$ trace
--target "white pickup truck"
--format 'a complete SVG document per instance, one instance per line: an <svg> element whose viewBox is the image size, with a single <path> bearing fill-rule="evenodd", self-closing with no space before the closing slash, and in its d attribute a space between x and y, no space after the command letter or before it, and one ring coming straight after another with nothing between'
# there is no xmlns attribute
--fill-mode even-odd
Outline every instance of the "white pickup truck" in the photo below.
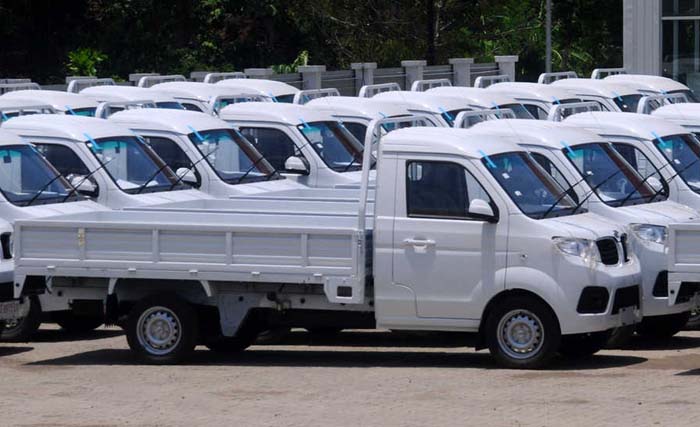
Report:
<svg viewBox="0 0 700 427"><path fill-rule="evenodd" d="M699 100L693 91L687 86L670 78L654 75L632 74L627 74L625 69L596 69L592 74L591 79L601 78L605 81L627 84L636 88L640 93L649 95L656 94L677 94L682 95L686 98L688 102L698 102ZM600 71L606 71L602 74Z"/></svg>
<svg viewBox="0 0 700 427"><path fill-rule="evenodd" d="M632 85L604 80L577 78L575 73L571 72L561 72L559 73L544 73L539 76L538 83L548 83L566 89L574 93L578 97L585 101L594 101L599 103L604 111L621 112L637 112L638 104L643 95Z"/></svg>
<svg viewBox="0 0 700 427"><path fill-rule="evenodd" d="M572 126L576 118L594 114L601 115L614 113L587 113L574 115L563 124L554 122L507 120L486 122L476 125L475 130L502 135L509 135L520 138L519 144L530 151L535 159L568 191L561 194L575 198L578 207L587 209L619 224L624 224L631 248L639 259L642 271L642 312L644 319L637 331L647 336L667 338L677 333L687 322L693 306L688 300L678 304L669 305L666 282L669 261L666 251L668 225L675 223L688 223L699 218L696 210L669 200L668 185L655 167L647 162L645 175L638 173L615 149L614 145L595 133ZM522 199L527 201L533 196L527 191L522 191ZM626 113L617 113L617 120L622 121L625 117L634 115ZM613 250L613 260L619 260ZM607 257L605 251L600 253Z"/></svg>
<svg viewBox="0 0 700 427"><path fill-rule="evenodd" d="M513 97L522 104L536 119L545 120L549 118L551 110L558 105L562 105L581 102L583 100L575 95L576 94L567 89L552 85L524 82L501 82L491 85L486 89L497 92Z"/></svg>
<svg viewBox="0 0 700 427"><path fill-rule="evenodd" d="M107 321L122 321L131 349L147 363L175 363L188 357L198 342L221 351L240 351L250 344L259 330L278 324L301 327L326 326L474 332L478 347L488 347L499 364L514 368L544 367L558 351L568 355L591 354L603 345L609 329L638 321L640 266L632 254L629 261L607 264L600 261L596 244L610 243L621 259L625 254L624 241L614 237L623 231L592 213L570 214L573 201L556 196L562 190L524 150L504 139L457 129L415 128L394 131L385 137L379 150L377 196L371 231L366 214L370 151L366 151L357 218L326 216L173 213L161 216L136 212L116 211L16 223L16 297L20 297L28 283L45 282L48 288L74 298L105 301ZM501 180L505 173L513 180L536 186L542 194L541 211L554 204L554 215L543 220L523 211L514 201L515 194Z"/></svg>
<svg viewBox="0 0 700 427"><path fill-rule="evenodd" d="M283 82L264 79L236 78L217 81L216 84L246 93L252 93L271 98L273 102L286 103L292 103L296 95L300 90L293 86Z"/></svg>
<svg viewBox="0 0 700 427"><path fill-rule="evenodd" d="M238 130L225 121L201 112L163 109L143 109L119 112L111 116L109 121L125 126L146 140L150 147L164 160L183 182L215 197L226 197L287 190L304 189L308 187L289 179L285 179ZM292 174L296 171L285 171Z"/></svg>
<svg viewBox="0 0 700 427"><path fill-rule="evenodd" d="M204 112L213 115L217 115L219 110L227 106L241 102L273 102L269 96L258 94L253 91L232 87L199 82L166 82L153 85L150 89L166 93L177 99L184 108L191 111Z"/></svg>
<svg viewBox="0 0 700 427"><path fill-rule="evenodd" d="M11 118L24 115L41 114L54 114L58 112L54 108L47 104L38 103L32 100L24 99L8 99L0 97L0 125Z"/></svg>

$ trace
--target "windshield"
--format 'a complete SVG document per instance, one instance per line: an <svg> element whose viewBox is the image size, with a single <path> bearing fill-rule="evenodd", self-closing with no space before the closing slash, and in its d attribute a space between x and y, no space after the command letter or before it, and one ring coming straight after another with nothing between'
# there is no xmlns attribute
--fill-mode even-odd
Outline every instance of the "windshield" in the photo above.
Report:
<svg viewBox="0 0 700 427"><path fill-rule="evenodd" d="M616 207L628 204L646 203L655 192L644 180L614 148L610 143L592 143L573 147L565 147L563 152L590 186L595 189L596 195L606 204Z"/></svg>
<svg viewBox="0 0 700 427"><path fill-rule="evenodd" d="M176 101L165 101L161 102L156 102L155 104L157 108L164 109L170 109L185 110L185 107L180 103Z"/></svg>
<svg viewBox="0 0 700 427"><path fill-rule="evenodd" d="M551 216L571 215L576 205L566 192L528 153L519 152L501 154L481 160L505 191L522 212L527 216L538 219Z"/></svg>
<svg viewBox="0 0 700 427"><path fill-rule="evenodd" d="M636 112L638 107L639 102L643 95L639 94L629 94L631 95L618 96L614 97L613 101L622 112Z"/></svg>
<svg viewBox="0 0 700 427"><path fill-rule="evenodd" d="M15 205L24 206L35 204L59 203L65 200L71 192L72 188L44 158L32 147L28 145L19 145L17 146L3 146L0 150L0 190L7 200ZM83 199L74 191L71 197L75 200Z"/></svg>
<svg viewBox="0 0 700 427"><path fill-rule="evenodd" d="M243 135L232 129L217 129L211 130L194 132L188 135L191 142L195 144L200 153L223 181L233 184L266 180L280 177L275 170Z"/></svg>
<svg viewBox="0 0 700 427"><path fill-rule="evenodd" d="M492 109L510 109L514 112L516 119L536 119L528 110L524 105L519 103L515 104L502 104L497 107Z"/></svg>
<svg viewBox="0 0 700 427"><path fill-rule="evenodd" d="M678 90L676 91L671 91L667 93L672 94L680 94L685 96L689 103L690 102L695 103L700 102L700 100L695 94L692 90Z"/></svg>
<svg viewBox="0 0 700 427"><path fill-rule="evenodd" d="M130 194L165 191L172 189L176 181L176 177L172 171L155 153L152 149L135 137L124 136L103 138L86 142L87 146L108 174L120 189Z"/></svg>
<svg viewBox="0 0 700 427"><path fill-rule="evenodd" d="M694 192L700 193L700 143L696 137L688 134L681 134L654 139L653 142L656 147L664 156L676 172Z"/></svg>
<svg viewBox="0 0 700 427"><path fill-rule="evenodd" d="M285 95L280 95L274 96L274 102L285 103L293 103L293 102L295 95L293 94L287 94Z"/></svg>
<svg viewBox="0 0 700 427"><path fill-rule="evenodd" d="M340 172L356 171L362 169L362 160L363 146L347 129L338 122L330 121L325 122L318 122L306 123L296 126L314 150L329 168L335 171Z"/></svg>
<svg viewBox="0 0 700 427"><path fill-rule="evenodd" d="M454 122L458 114L463 111L470 111L470 109L466 108L463 108L459 109L455 109L448 111L444 111L444 109L441 113L442 118L448 123L450 127L454 127Z"/></svg>
<svg viewBox="0 0 700 427"><path fill-rule="evenodd" d="M96 108L92 107L87 107L89 108L79 108L73 109L66 111L66 114L71 115L90 117L94 117L96 112Z"/></svg>

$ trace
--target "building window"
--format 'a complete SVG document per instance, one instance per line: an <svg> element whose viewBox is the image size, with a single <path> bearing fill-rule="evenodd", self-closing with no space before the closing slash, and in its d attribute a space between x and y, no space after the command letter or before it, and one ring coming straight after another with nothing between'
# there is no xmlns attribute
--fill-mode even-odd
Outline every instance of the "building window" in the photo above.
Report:
<svg viewBox="0 0 700 427"><path fill-rule="evenodd" d="M663 75L672 78L685 84L695 91L700 90L700 0L663 0L662 5Z"/></svg>

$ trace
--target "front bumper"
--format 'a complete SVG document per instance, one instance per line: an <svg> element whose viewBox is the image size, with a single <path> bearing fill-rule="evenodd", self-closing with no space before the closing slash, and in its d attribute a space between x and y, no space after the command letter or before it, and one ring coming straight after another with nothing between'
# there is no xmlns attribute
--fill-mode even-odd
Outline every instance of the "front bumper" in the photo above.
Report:
<svg viewBox="0 0 700 427"><path fill-rule="evenodd" d="M660 245L644 244L636 241L634 250L640 261L642 268L642 289L643 293L642 304L642 316L647 317L668 315L691 311L694 303L692 297L695 292L691 293L690 298L677 299L681 282L689 279L685 275L674 272L668 272L668 291L659 293L659 281L666 280L665 273L669 267L669 256L666 250ZM698 274L694 274L695 280L699 280Z"/></svg>

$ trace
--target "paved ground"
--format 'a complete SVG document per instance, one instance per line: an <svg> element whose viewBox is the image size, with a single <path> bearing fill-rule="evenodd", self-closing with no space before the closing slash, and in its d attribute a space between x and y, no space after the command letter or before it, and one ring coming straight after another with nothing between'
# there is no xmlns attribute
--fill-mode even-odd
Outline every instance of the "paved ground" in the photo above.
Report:
<svg viewBox="0 0 700 427"><path fill-rule="evenodd" d="M700 332L686 332L664 347L634 341L630 349L606 351L587 362L560 362L547 371L508 371L495 368L486 352L476 352L445 340L439 348L429 347L425 337L408 338L382 332L344 332L338 339L310 342L307 334L296 332L282 345L253 347L241 356L222 356L200 349L189 366L157 367L134 364L123 336L118 329L103 329L84 337L68 337L56 329L43 329L36 342L25 344L0 344L0 425L5 426L255 426L259 425L324 426L588 426L676 426L700 424Z"/></svg>

